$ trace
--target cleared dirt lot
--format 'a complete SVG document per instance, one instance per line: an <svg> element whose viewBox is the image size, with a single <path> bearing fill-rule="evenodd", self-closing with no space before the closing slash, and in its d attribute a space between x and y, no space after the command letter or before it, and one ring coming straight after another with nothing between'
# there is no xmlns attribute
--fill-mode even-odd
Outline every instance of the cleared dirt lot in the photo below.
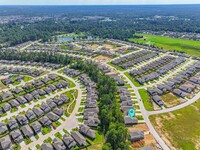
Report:
<svg viewBox="0 0 200 150"><path fill-rule="evenodd" d="M137 142L135 142L131 144L133 149L135 149L145 146L153 146L155 149L156 143L156 142L152 134L149 133L149 130L146 124L139 124L137 125L133 126L135 127L129 127L128 130L140 130L145 132L144 139L145 140L141 140Z"/></svg>
<svg viewBox="0 0 200 150"><path fill-rule="evenodd" d="M112 59L112 58L105 56L100 55L100 56L95 57L94 59L102 62L109 61Z"/></svg>

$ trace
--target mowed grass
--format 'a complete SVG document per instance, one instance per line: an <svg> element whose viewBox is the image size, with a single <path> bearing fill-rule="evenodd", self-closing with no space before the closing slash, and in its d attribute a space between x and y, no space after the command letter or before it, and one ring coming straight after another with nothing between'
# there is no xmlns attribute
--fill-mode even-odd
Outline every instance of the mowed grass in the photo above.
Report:
<svg viewBox="0 0 200 150"><path fill-rule="evenodd" d="M107 64L115 68L120 71L124 71L124 69L111 63L112 62L108 62Z"/></svg>
<svg viewBox="0 0 200 150"><path fill-rule="evenodd" d="M139 83L140 82L135 81L128 72L125 72L124 75L126 75L129 80L137 87L143 86Z"/></svg>
<svg viewBox="0 0 200 150"><path fill-rule="evenodd" d="M164 135L168 139L175 149L192 150L196 150L200 149L199 145L200 141L199 136L200 138L200 100L197 101L199 102L194 103L191 105L176 111L170 113L151 116L150 117L151 122L152 122L159 134Z"/></svg>
<svg viewBox="0 0 200 150"><path fill-rule="evenodd" d="M170 38L171 37L160 36L145 34L136 34L139 35L143 35L144 38L138 38L140 39L134 38L133 38L128 39L132 42L134 42L147 45L153 45L166 50L176 50L182 52L184 52L190 55L195 56L200 56L200 43L199 41L195 41L186 39Z"/></svg>
<svg viewBox="0 0 200 150"><path fill-rule="evenodd" d="M150 98L146 90L144 89L139 89L138 91L140 95L143 102L144 106L146 110L150 111L154 110L152 103L150 102Z"/></svg>

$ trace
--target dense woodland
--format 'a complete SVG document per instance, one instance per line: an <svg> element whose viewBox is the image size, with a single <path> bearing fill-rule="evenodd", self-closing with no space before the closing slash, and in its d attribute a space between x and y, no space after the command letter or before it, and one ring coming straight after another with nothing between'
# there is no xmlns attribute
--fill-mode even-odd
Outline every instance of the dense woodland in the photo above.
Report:
<svg viewBox="0 0 200 150"><path fill-rule="evenodd" d="M32 52L20 51L8 50L4 50L0 49L0 58L6 60L19 60L23 61L38 62L46 62L58 64L64 65L68 65L68 64L72 63L72 58L67 55L60 54L52 52Z"/></svg>
<svg viewBox="0 0 200 150"><path fill-rule="evenodd" d="M0 16L19 15L28 17L39 16L47 16L52 18L41 21L36 21L32 23L28 23L21 20L0 25L0 43L9 44L13 45L32 40L42 39L45 41L50 40L52 35L63 33L67 33L76 32L74 33L84 32L89 35L96 36L104 38L112 38L126 40L131 37L132 37L135 31L146 30L160 31L164 30L167 31L190 32L196 32L200 33L200 5L173 5L155 6L150 6L31 6L0 6ZM86 16L92 16L95 18L89 18ZM93 16L98 16L97 18ZM102 18L98 18L100 16Z"/></svg>

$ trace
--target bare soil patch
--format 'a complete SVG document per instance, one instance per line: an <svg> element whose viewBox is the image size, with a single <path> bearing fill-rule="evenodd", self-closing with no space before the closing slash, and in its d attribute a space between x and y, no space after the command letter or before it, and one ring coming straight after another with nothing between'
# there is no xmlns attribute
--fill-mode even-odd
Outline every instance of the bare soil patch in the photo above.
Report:
<svg viewBox="0 0 200 150"><path fill-rule="evenodd" d="M111 60L111 58L109 57L100 55L100 56L95 57L94 59L99 61L103 62Z"/></svg>

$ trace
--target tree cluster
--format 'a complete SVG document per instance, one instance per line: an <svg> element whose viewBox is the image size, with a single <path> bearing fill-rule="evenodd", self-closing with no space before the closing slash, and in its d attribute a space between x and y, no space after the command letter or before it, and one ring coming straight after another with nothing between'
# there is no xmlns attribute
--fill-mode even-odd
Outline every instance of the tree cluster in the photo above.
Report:
<svg viewBox="0 0 200 150"><path fill-rule="evenodd" d="M0 58L4 59L5 60L19 60L23 61L38 62L46 62L58 64L66 65L70 64L73 60L72 58L67 55L60 54L52 52L35 52L19 51L11 50L5 49L7 50L0 50Z"/></svg>

